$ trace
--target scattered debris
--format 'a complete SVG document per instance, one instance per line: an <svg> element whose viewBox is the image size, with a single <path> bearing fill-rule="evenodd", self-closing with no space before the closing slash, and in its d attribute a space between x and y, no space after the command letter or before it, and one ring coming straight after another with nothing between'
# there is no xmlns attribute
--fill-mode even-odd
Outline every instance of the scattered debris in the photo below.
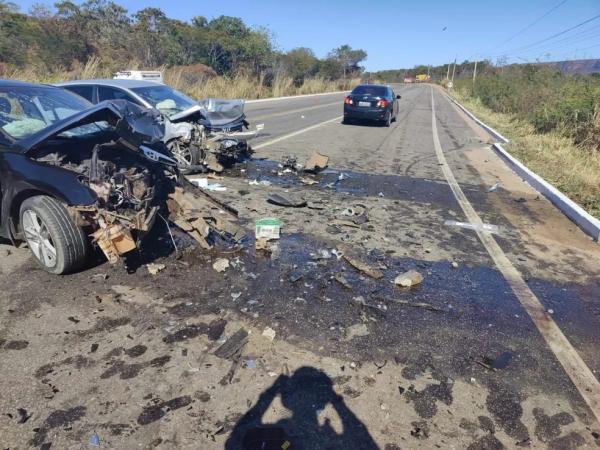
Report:
<svg viewBox="0 0 600 450"><path fill-rule="evenodd" d="M303 199L295 199L287 197L277 194L270 194L267 199L269 203L285 207L305 207L308 203Z"/></svg>
<svg viewBox="0 0 600 450"><path fill-rule="evenodd" d="M353 250L346 246L338 245L337 248L342 254L344 259L351 265L360 271L375 279L379 279L383 277L383 273L378 269L373 267L366 262L359 258Z"/></svg>
<svg viewBox="0 0 600 450"><path fill-rule="evenodd" d="M422 283L424 277L420 273L414 270L410 270L406 272L398 275L394 280L394 284L404 287L411 287Z"/></svg>
<svg viewBox="0 0 600 450"><path fill-rule="evenodd" d="M209 184L208 179L209 178L197 178L193 179L189 180L198 187L204 190L215 191L226 191L227 189L226 187L220 184L216 183Z"/></svg>
<svg viewBox="0 0 600 450"><path fill-rule="evenodd" d="M294 283L298 281L303 278L304 274L302 271L298 270L295 270L291 272L288 278L291 283Z"/></svg>
<svg viewBox="0 0 600 450"><path fill-rule="evenodd" d="M244 367L248 369L255 369L256 367L256 361L253 359L248 359L244 361Z"/></svg>
<svg viewBox="0 0 600 450"><path fill-rule="evenodd" d="M256 238L275 239L279 239L280 235L280 231L282 224L280 220L275 218L267 218L256 221L255 230Z"/></svg>
<svg viewBox="0 0 600 450"><path fill-rule="evenodd" d="M310 185L319 184L319 181L313 179L308 177L299 177L299 181L304 184L306 185Z"/></svg>
<svg viewBox="0 0 600 450"><path fill-rule="evenodd" d="M272 341L273 341L276 335L276 331L269 327L267 327L263 330L262 335Z"/></svg>
<svg viewBox="0 0 600 450"><path fill-rule="evenodd" d="M517 197L519 198L515 198L512 200L518 203L523 203L528 202L526 201L528 200L523 197Z"/></svg>
<svg viewBox="0 0 600 450"><path fill-rule="evenodd" d="M249 185L253 185L260 186L268 187L272 185L272 183L271 182L267 180L263 180L259 181L255 179L248 182Z"/></svg>
<svg viewBox="0 0 600 450"><path fill-rule="evenodd" d="M496 225L488 224L484 223L478 224L474 224L462 222L451 220L446 220L443 224L450 226L455 226L476 231L484 231L495 234L498 234L500 228Z"/></svg>
<svg viewBox="0 0 600 450"><path fill-rule="evenodd" d="M370 333L366 325L367 324L356 324L351 326L346 329L345 341L349 341L355 338L356 337L360 337L369 335Z"/></svg>
<svg viewBox="0 0 600 450"><path fill-rule="evenodd" d="M337 219L333 219L328 222L328 225L333 227L336 226L342 226L354 228L359 228L361 227L352 221L348 220Z"/></svg>
<svg viewBox="0 0 600 450"><path fill-rule="evenodd" d="M26 409L22 408L18 408L17 410L19 414L20 417L18 422L19 424L23 424L27 422L31 417L32 415L28 413L28 412Z"/></svg>
<svg viewBox="0 0 600 450"><path fill-rule="evenodd" d="M235 355L248 341L248 332L241 327L237 332L224 342L214 353L214 355L220 358L225 359L229 359Z"/></svg>
<svg viewBox="0 0 600 450"><path fill-rule="evenodd" d="M213 269L219 273L224 271L231 266L228 259L224 258L218 258L213 264Z"/></svg>
<svg viewBox="0 0 600 450"><path fill-rule="evenodd" d="M159 272L165 269L167 267L163 264L159 264L151 263L146 265L148 272L152 275L157 275L158 273Z"/></svg>
<svg viewBox="0 0 600 450"><path fill-rule="evenodd" d="M351 290L353 289L352 286L349 281L345 278L343 274L339 273L335 274L335 280L339 283L345 288Z"/></svg>
<svg viewBox="0 0 600 450"><path fill-rule="evenodd" d="M99 437L95 432L90 438L89 442L91 446L98 447L100 447L100 439Z"/></svg>
<svg viewBox="0 0 600 450"><path fill-rule="evenodd" d="M451 264L453 268L458 268L459 266L459 264L455 261L454 260Z"/></svg>
<svg viewBox="0 0 600 450"><path fill-rule="evenodd" d="M304 172L316 172L323 169L327 167L329 159L329 157L321 154L317 152L314 152L307 161L304 166Z"/></svg>
<svg viewBox="0 0 600 450"><path fill-rule="evenodd" d="M287 155L285 156L284 156L280 165L283 169L288 169L288 170L296 172L298 170L299 166L296 155Z"/></svg>
<svg viewBox="0 0 600 450"><path fill-rule="evenodd" d="M495 191L500 187L500 183L498 182L496 182L496 183L486 190L486 192L490 193Z"/></svg>
<svg viewBox="0 0 600 450"><path fill-rule="evenodd" d="M413 302L405 300L395 299L394 298L393 302L398 304L410 306L410 307L421 308L432 311L439 312L446 312L445 310L424 302Z"/></svg>

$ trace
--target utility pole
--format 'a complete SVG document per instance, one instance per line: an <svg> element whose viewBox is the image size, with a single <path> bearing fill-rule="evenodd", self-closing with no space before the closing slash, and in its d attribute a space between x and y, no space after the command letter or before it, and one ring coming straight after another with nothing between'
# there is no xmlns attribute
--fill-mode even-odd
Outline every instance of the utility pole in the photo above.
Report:
<svg viewBox="0 0 600 450"><path fill-rule="evenodd" d="M449 80L450 71L450 67L451 63L448 63L447 74L446 80Z"/></svg>
<svg viewBox="0 0 600 450"><path fill-rule="evenodd" d="M427 69L427 77L429 80L430 72L430 67L428 64Z"/></svg>
<svg viewBox="0 0 600 450"><path fill-rule="evenodd" d="M452 75L452 79L451 81L453 86L454 77L455 75L456 63L456 58L455 58L453 66Z"/></svg>
<svg viewBox="0 0 600 450"><path fill-rule="evenodd" d="M478 61L476 60L475 62L473 76L473 84L474 86L475 82L477 71L477 67Z"/></svg>

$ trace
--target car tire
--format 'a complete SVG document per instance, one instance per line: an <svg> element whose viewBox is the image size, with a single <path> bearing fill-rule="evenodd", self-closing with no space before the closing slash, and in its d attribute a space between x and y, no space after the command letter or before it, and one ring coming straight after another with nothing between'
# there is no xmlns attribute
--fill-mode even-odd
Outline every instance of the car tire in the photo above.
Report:
<svg viewBox="0 0 600 450"><path fill-rule="evenodd" d="M24 237L37 263L48 272L55 274L64 274L77 270L86 262L89 252L89 241L83 230L75 224L65 208L61 203L49 196L40 195L28 198L21 205L19 218Z"/></svg>
<svg viewBox="0 0 600 450"><path fill-rule="evenodd" d="M384 121L384 126L386 127L390 127L391 125L392 117L392 113L390 112Z"/></svg>
<svg viewBox="0 0 600 450"><path fill-rule="evenodd" d="M348 118L344 117L342 120L342 124L346 125L350 124L351 120Z"/></svg>

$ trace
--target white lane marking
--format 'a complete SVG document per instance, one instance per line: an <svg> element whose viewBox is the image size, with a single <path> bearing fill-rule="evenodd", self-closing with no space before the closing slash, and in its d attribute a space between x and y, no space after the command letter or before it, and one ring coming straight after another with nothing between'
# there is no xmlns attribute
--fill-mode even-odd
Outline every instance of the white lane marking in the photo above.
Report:
<svg viewBox="0 0 600 450"><path fill-rule="evenodd" d="M438 161L445 177L458 202L470 223L475 227L478 236L499 270L534 323L540 333L591 410L598 422L600 422L600 383L552 318L504 253L492 235L488 232L483 230L483 222L466 197L455 178L445 158L438 135L436 120L433 88L431 88L433 142Z"/></svg>
<svg viewBox="0 0 600 450"><path fill-rule="evenodd" d="M285 111L261 116L253 117L250 111L247 115L249 120L256 122L257 121L263 121L263 120L281 116L304 112L329 106L338 105L342 108L343 104L341 100L340 101L332 102L318 105L314 106Z"/></svg>
<svg viewBox="0 0 600 450"><path fill-rule="evenodd" d="M251 100L246 100L245 103L248 104L267 102L272 101L276 101L292 99L303 98L323 96L339 94L345 94L351 91L335 91L333 92L322 93L314 94L309 94L292 96L268 98Z"/></svg>
<svg viewBox="0 0 600 450"><path fill-rule="evenodd" d="M341 120L344 116L339 116L332 119L322 122L316 124L296 131L265 142L251 147L254 151L274 144L314 129L326 124L337 121Z"/></svg>

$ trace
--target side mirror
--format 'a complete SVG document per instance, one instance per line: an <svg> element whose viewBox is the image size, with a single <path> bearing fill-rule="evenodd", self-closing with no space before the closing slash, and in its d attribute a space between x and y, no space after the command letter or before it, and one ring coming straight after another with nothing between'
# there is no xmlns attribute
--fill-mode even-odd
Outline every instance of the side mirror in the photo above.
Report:
<svg viewBox="0 0 600 450"><path fill-rule="evenodd" d="M401 99L401 95L397 95L396 98L397 99Z"/></svg>

